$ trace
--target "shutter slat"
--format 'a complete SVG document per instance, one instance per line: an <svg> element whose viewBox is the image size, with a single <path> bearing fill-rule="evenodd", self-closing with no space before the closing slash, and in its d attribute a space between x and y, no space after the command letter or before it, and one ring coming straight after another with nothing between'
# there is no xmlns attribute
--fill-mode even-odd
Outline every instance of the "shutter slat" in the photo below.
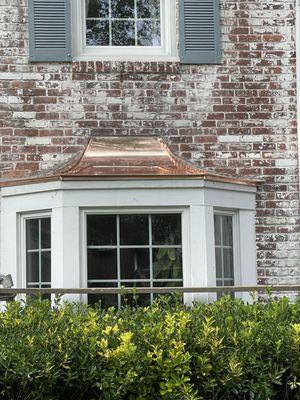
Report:
<svg viewBox="0 0 300 400"><path fill-rule="evenodd" d="M180 55L182 63L205 64L211 64L220 63L221 56L220 49L219 0L180 0Z"/></svg>
<svg viewBox="0 0 300 400"><path fill-rule="evenodd" d="M70 5L70 0L28 0L29 24L29 39L30 61L71 61L71 38Z"/></svg>

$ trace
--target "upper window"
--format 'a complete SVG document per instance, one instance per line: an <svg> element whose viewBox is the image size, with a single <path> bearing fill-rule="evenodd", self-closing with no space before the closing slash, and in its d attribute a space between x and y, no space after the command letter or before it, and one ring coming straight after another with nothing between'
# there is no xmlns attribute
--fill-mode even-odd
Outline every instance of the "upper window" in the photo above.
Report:
<svg viewBox="0 0 300 400"><path fill-rule="evenodd" d="M160 0L85 0L86 8L86 13L85 17L86 25L86 46L147 46L161 46L160 11Z"/></svg>
<svg viewBox="0 0 300 400"><path fill-rule="evenodd" d="M72 3L73 11L73 47L78 58L94 57L106 59L112 58L121 59L125 59L155 57L171 58L176 59L177 52L176 45L176 20L174 6L170 7L174 0L77 0Z"/></svg>

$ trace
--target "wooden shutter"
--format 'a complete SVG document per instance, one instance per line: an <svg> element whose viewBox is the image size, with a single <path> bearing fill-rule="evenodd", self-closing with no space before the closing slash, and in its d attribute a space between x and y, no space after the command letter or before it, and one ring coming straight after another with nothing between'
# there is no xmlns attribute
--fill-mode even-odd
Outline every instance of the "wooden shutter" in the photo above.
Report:
<svg viewBox="0 0 300 400"><path fill-rule="evenodd" d="M180 0L179 5L180 3L180 54L181 62L189 64L213 64L220 63L221 57L220 49L219 0Z"/></svg>
<svg viewBox="0 0 300 400"><path fill-rule="evenodd" d="M28 0L29 26L29 45L30 61L71 61L71 41L70 6L70 0Z"/></svg>

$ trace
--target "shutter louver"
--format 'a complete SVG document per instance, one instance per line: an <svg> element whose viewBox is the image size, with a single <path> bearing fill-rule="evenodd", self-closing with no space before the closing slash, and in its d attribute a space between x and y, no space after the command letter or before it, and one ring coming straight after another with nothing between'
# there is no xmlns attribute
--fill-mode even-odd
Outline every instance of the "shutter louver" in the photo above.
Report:
<svg viewBox="0 0 300 400"><path fill-rule="evenodd" d="M70 5L69 0L29 0L28 8L29 18L29 43L30 61L71 61L71 48Z"/></svg>
<svg viewBox="0 0 300 400"><path fill-rule="evenodd" d="M220 49L219 0L180 0L180 57L182 63L193 64L215 64L220 63L221 56Z"/></svg>

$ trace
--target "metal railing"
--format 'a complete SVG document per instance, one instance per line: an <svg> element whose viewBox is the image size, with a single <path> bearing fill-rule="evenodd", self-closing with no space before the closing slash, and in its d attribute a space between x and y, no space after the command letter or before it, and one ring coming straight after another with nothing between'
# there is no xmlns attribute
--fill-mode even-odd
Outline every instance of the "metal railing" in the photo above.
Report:
<svg viewBox="0 0 300 400"><path fill-rule="evenodd" d="M274 292L300 292L300 285L257 285L255 286L219 286L197 287L124 287L118 288L114 287L96 288L0 288L0 298L7 295L28 294L57 294L61 295L68 294L143 294L148 294L187 293L224 293L257 292L263 293Z"/></svg>

